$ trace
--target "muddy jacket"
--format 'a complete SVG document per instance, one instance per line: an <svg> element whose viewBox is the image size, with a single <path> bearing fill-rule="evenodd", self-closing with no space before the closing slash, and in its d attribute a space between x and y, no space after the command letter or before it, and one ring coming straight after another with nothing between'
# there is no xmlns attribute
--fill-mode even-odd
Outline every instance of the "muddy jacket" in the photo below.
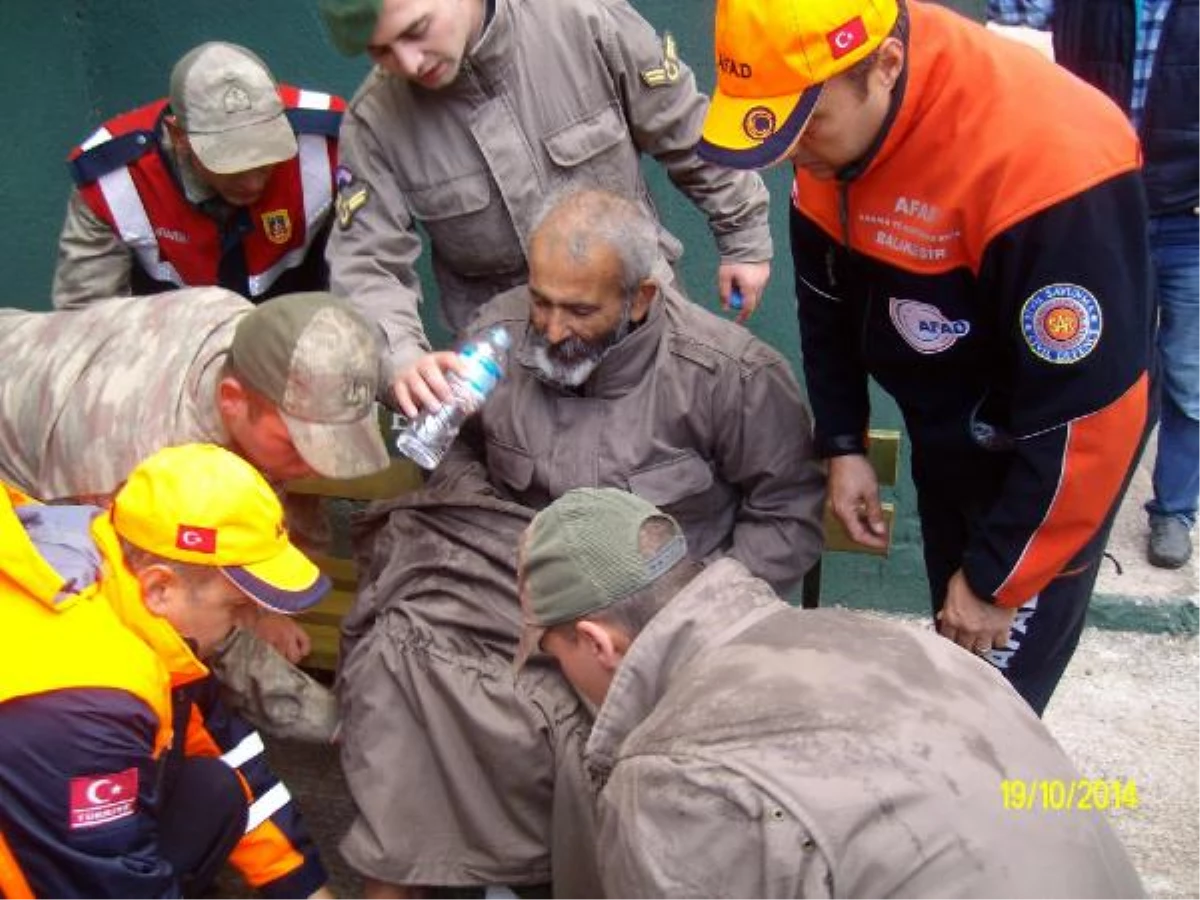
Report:
<svg viewBox="0 0 1200 900"><path fill-rule="evenodd" d="M139 295L177 288L219 285L258 301L281 293L325 288L327 280L323 259L326 230L332 214L338 133L344 101L329 94L281 86L279 91L298 142L298 156L274 166L261 198L248 208L232 208L199 182L168 144L162 118L170 111L164 99L108 120L70 155L70 169L78 190L71 197L60 243L52 300L56 307L78 306L102 298L132 293Z"/></svg>
<svg viewBox="0 0 1200 900"><path fill-rule="evenodd" d="M787 606L735 560L722 560L707 568L666 606L633 641L600 708L587 749L587 764L598 787L598 863L610 897L831 897L1142 896L1141 885L1124 851L1101 812L1005 808L1004 780L1048 779L1068 785L1079 776L1060 747L1014 691L987 664L931 632L846 610L798 610Z"/></svg>
<svg viewBox="0 0 1200 900"><path fill-rule="evenodd" d="M428 349L418 312L420 288L414 264L420 252L417 224L429 235L441 311L453 331L460 331L477 308L500 292L526 281L526 241L532 217L547 194L566 184L599 185L652 203L638 163L643 152L657 159L673 182L706 214L723 260L760 261L772 257L766 189L757 175L724 170L701 161L694 153L707 104L689 68L676 57L673 39L659 40L647 22L624 0L497 0L494 14L453 84L433 92L375 70L351 102L342 127L338 222L331 235L328 255L333 291L353 299L368 320L380 323L390 352L389 376ZM680 256L680 244L663 230L660 239L669 261Z"/></svg>
<svg viewBox="0 0 1200 900"><path fill-rule="evenodd" d="M1106 97L1036 54L933 5L913 2L906 79L880 146L844 181L821 181L799 170L793 195L792 240L806 381L815 416L818 451L824 456L861 452L868 422L868 374L897 400L913 441L913 474L919 489L933 482L964 495L971 531L962 569L974 593L1014 608L1030 600L1093 538L1115 505L1149 422L1151 339L1154 315L1138 144L1128 121Z"/></svg>
<svg viewBox="0 0 1200 900"><path fill-rule="evenodd" d="M250 884L268 897L308 896L325 882L325 873L287 790L267 768L261 736L221 707L214 679L167 620L147 612L137 580L127 571L108 515L93 507L42 507L0 487L0 799L0 894L7 896L179 896L178 878L157 847L157 819L178 765L185 756L220 757L240 775L249 805L246 831L230 858Z"/></svg>
<svg viewBox="0 0 1200 900"><path fill-rule="evenodd" d="M539 510L571 488L610 486L632 491L676 517L686 532L691 551L699 557L728 553L783 591L798 582L822 550L821 514L825 478L812 453L810 416L792 372L781 355L741 327L700 308L670 288L660 292L643 324L611 349L578 392L542 381L525 341L530 300L523 286L497 299L483 309L469 331L475 333L503 323L513 337L508 373L434 477L448 479L467 458L484 462L488 481L504 496Z"/></svg>

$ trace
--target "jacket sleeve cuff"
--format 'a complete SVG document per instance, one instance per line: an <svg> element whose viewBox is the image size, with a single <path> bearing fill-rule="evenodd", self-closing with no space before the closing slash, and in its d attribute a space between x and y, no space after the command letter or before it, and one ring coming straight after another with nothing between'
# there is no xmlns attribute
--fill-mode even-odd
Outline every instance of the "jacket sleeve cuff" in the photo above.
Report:
<svg viewBox="0 0 1200 900"><path fill-rule="evenodd" d="M769 226L765 223L761 225L743 227L735 231L715 234L714 238L721 262L760 262L772 260L774 253Z"/></svg>
<svg viewBox="0 0 1200 900"><path fill-rule="evenodd" d="M262 896L271 900L286 900L286 898L307 898L327 883L328 877L322 863L314 856L310 856L300 867L288 874L271 882L261 885L258 889Z"/></svg>
<svg viewBox="0 0 1200 900"><path fill-rule="evenodd" d="M865 455L867 451L867 445L864 433L826 436L817 434L815 441L815 453L820 458L826 458L849 455Z"/></svg>

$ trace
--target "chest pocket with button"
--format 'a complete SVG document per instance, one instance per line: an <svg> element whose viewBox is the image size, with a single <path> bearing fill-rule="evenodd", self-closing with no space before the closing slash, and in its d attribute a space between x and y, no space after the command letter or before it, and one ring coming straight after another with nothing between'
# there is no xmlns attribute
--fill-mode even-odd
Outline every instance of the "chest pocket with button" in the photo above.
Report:
<svg viewBox="0 0 1200 900"><path fill-rule="evenodd" d="M628 477L628 486L631 491L682 522L702 514L711 501L709 493L715 482L710 464L695 453L686 452L669 460L631 473Z"/></svg>
<svg viewBox="0 0 1200 900"><path fill-rule="evenodd" d="M490 175L485 171L460 175L432 186L405 189L405 197L414 217L423 225L431 240L434 254L438 261L456 274L469 278L505 274L524 267L524 253L502 198Z"/></svg>

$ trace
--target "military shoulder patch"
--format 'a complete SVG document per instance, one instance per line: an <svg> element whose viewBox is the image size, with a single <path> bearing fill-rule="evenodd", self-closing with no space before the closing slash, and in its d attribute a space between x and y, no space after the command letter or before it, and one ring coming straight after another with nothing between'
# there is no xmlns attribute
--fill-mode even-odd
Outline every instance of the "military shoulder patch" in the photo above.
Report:
<svg viewBox="0 0 1200 900"><path fill-rule="evenodd" d="M339 228L344 230L349 227L355 215L361 207L365 205L369 197L368 188L359 182L349 168L339 165L335 173L335 181L337 192L335 203L336 217Z"/></svg>
<svg viewBox="0 0 1200 900"><path fill-rule="evenodd" d="M1073 364L1085 358L1094 350L1102 334L1103 320L1099 303L1092 293L1077 285L1063 283L1048 285L1039 289L1026 300L1022 308L1020 318L1022 333L1029 348L1040 359L1058 365Z"/></svg>
<svg viewBox="0 0 1200 900"><path fill-rule="evenodd" d="M669 32L665 32L662 40L663 52L663 58L660 65L640 72L641 80L649 87L657 87L674 83L680 78L681 70L675 39Z"/></svg>

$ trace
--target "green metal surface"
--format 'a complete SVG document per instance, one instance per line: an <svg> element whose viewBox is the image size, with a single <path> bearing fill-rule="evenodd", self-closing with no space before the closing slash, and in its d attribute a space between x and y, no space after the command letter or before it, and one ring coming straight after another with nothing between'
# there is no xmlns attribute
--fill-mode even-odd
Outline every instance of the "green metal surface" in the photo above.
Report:
<svg viewBox="0 0 1200 900"><path fill-rule="evenodd" d="M207 0L203 3L135 0L4 0L0 5L0 78L5 86L8 125L0 133L0 209L0 244L4 249L4 291L0 305L46 310L58 237L69 186L64 161L69 150L109 116L165 95L170 68L183 53L204 40L220 39L245 44L261 54L281 80L350 96L368 68L365 59L344 60L327 43L312 0ZM927 607L915 516L916 503L905 467L892 496L900 513L888 560L842 554L827 562L824 581L825 596L843 598L852 605L921 612ZM777 254L764 305L752 321L753 331L784 353L799 373L800 359L787 234L788 172L780 169L765 174L773 196L772 222ZM663 178L653 163L646 163L662 216L687 248L681 274L694 300L716 310L715 253L702 216ZM635 0L635 4L659 30L670 29L705 91L713 85L712 2L669 0ZM890 401L875 393L873 427L900 428L899 416ZM428 306L427 325L436 342L446 338ZM956 4L977 14L982 2Z"/></svg>

